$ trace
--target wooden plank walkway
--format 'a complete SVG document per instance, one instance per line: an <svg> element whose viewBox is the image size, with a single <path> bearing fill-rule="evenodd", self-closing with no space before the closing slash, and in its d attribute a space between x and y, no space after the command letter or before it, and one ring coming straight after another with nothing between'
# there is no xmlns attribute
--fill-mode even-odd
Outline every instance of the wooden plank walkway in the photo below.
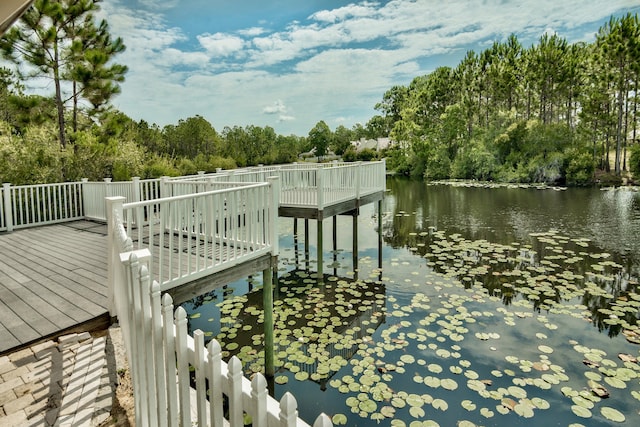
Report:
<svg viewBox="0 0 640 427"><path fill-rule="evenodd" d="M110 320L107 301L107 229L105 224L82 220L54 225L23 229L12 233L0 233L0 354L26 346L45 338L50 338L76 330L89 330L107 326ZM164 245L167 249L169 240L173 239L173 251L164 251L160 254L157 248L159 241L157 234L153 240L153 262L157 265L162 255L163 277L167 279L178 272L188 277L187 282L199 279L197 286L186 286L182 283L171 293L182 296L182 301L193 297L202 289L223 286L232 278L240 278L267 268L271 261L271 253L263 251L247 256L242 247L233 247L211 244L205 249L201 240L199 250L195 253L186 253L187 248L193 248L195 244L186 237L169 236L165 234ZM219 267L198 276L187 276L193 266L204 267L205 263ZM237 263L228 262L237 258ZM144 243L150 243L148 237ZM173 264L173 270L168 269Z"/></svg>
<svg viewBox="0 0 640 427"><path fill-rule="evenodd" d="M11 233L0 233L0 354L80 327L87 330L109 322L107 302L107 248L106 225L88 221L78 221L55 225L26 229Z"/></svg>

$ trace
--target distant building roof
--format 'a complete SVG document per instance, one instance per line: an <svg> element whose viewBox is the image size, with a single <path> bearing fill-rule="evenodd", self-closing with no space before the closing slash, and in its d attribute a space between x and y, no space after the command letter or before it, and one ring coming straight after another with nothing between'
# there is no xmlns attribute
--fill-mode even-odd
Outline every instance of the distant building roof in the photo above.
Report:
<svg viewBox="0 0 640 427"><path fill-rule="evenodd" d="M370 149L378 151L388 148L396 143L387 137L385 138L370 139L362 138L357 141L351 141L351 145L359 152L365 149Z"/></svg>

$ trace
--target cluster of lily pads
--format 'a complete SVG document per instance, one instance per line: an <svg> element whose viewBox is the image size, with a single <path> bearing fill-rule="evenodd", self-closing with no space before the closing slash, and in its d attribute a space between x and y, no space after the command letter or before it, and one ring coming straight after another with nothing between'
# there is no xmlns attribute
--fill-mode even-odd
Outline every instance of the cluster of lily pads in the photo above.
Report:
<svg viewBox="0 0 640 427"><path fill-rule="evenodd" d="M280 277L274 307L276 383L283 385L291 381L312 381L344 396L345 409L332 414L334 425L359 425L366 420L398 427L438 426L439 414L464 410L457 421L458 426L469 427L498 416L516 416L527 419L550 410L558 399L576 416L567 422L574 427L582 425L578 420L593 417L617 423L638 419L639 413L628 413L620 401L630 398L640 402L640 367L638 359L640 295L637 291L637 278L632 277L606 253L592 252L587 239L571 239L553 231L531 235L534 243L503 245L482 240L470 241L457 234L447 235L435 229L412 233L411 250L427 268L401 277L384 277L379 280L352 280L328 275L322 283L308 272L295 270ZM264 349L262 292L230 297L219 304L221 329L216 337L222 344L226 356L237 355L242 361L248 374L264 370ZM628 342L627 351L615 354L566 338L561 355L553 347L550 337L561 332L558 323L565 317L593 323L599 330L607 330L612 338L620 331ZM509 330L526 332L514 346ZM392 267L407 267L413 263L397 259L390 261ZM373 271L373 278L387 272Z"/></svg>
<svg viewBox="0 0 640 427"><path fill-rule="evenodd" d="M563 191L567 189L567 187L550 185L543 183L507 183L483 181L465 180L440 180L431 182L427 185L446 185L454 187L479 188L493 189L496 188L527 189L537 189L541 190L550 189L558 191Z"/></svg>

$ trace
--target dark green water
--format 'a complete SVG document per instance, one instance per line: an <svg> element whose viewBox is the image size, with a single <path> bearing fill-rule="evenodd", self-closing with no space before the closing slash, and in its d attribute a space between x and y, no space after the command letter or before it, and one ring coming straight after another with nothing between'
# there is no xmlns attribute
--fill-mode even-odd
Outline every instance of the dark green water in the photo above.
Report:
<svg viewBox="0 0 640 427"><path fill-rule="evenodd" d="M300 415L311 423L320 412L345 415L349 426L559 425L640 425L640 367L637 362L620 360L619 354L640 357L640 345L626 340L638 324L640 300L637 287L640 268L640 193L625 190L486 188L428 184L390 178L383 206L382 269L378 268L377 212L372 204L362 209L358 222L358 266L353 272L351 218L338 218L337 251L331 251L331 221L325 221L325 280L320 285L307 273L302 243L294 250L293 220L280 220L281 253L275 317L278 370L276 377L275 397L291 390L298 400ZM189 325L219 339L230 355L236 354L244 361L247 373L262 370L261 281L249 278L183 304L191 317ZM311 221L311 272L315 271L315 223ZM598 400L590 390L595 384L606 388L610 397ZM616 413L624 415L624 423L615 422Z"/></svg>

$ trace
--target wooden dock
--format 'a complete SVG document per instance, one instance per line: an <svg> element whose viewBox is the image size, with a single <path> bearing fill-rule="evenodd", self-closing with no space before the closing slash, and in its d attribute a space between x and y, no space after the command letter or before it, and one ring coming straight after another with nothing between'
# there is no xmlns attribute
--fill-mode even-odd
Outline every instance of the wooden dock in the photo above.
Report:
<svg viewBox="0 0 640 427"><path fill-rule="evenodd" d="M370 203L381 203L385 189L385 163L381 161L349 164L291 165L252 168L170 179L141 180L136 178L129 182L82 182L19 186L4 183L0 188L0 354L69 332L105 327L110 323L107 267L109 254L106 222L107 214L105 197L118 196L130 202L120 206L122 218L129 220L125 225L135 248L148 248L151 258L148 265L151 276L160 282L163 291L168 291L181 301L236 277L271 268L278 251L277 227L272 224L279 217L294 217L294 228L297 233L297 218L304 219L305 233L305 253L309 253L309 220L316 220L319 236L323 236L323 219L333 218L334 242L337 231L336 215L353 216L353 249L355 266L357 254L357 218L361 206ZM323 278L322 237L317 240L318 278ZM148 221L147 214L166 211L168 215L156 222Z"/></svg>
<svg viewBox="0 0 640 427"><path fill-rule="evenodd" d="M88 221L75 221L61 224L32 228L13 233L0 233L0 327L0 354L48 338L77 330L90 330L108 326L110 320L107 304L107 247L106 225Z"/></svg>
<svg viewBox="0 0 640 427"><path fill-rule="evenodd" d="M83 220L72 222L26 229L11 233L0 233L0 338L0 354L50 338L77 330L91 330L108 326L110 321L107 292L107 228L105 224ZM183 285L169 292L181 302L200 294L271 266L271 257L269 253L260 255L219 272L208 274L200 280L191 279L189 285ZM196 256L174 250L169 255L166 250L160 254L157 240L152 247L154 262L158 263L160 257L173 257L173 263L180 264L183 274L188 275L186 266L200 264L235 256L234 251L222 250L216 245ZM165 277L169 276L166 259L163 268ZM176 247L188 248L191 243L184 242Z"/></svg>

